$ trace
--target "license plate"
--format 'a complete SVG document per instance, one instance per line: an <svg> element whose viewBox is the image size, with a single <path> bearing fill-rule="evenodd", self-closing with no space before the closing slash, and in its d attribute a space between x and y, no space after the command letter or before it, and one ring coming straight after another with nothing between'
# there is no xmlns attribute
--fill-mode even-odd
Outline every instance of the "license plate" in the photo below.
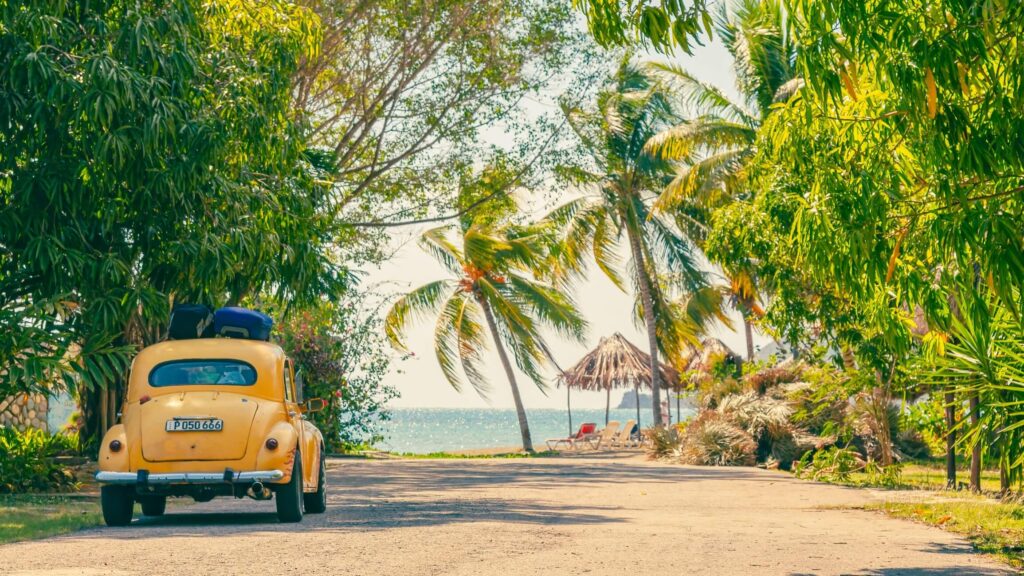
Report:
<svg viewBox="0 0 1024 576"><path fill-rule="evenodd" d="M175 418L166 422L166 432L176 432L197 431L201 432L208 431L223 431L223 420L216 418Z"/></svg>

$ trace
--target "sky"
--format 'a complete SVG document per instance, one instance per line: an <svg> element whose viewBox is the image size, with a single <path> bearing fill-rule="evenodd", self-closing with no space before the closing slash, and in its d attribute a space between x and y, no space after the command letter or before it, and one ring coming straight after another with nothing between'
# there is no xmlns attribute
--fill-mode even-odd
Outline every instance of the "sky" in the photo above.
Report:
<svg viewBox="0 0 1024 576"><path fill-rule="evenodd" d="M406 341L413 355L404 360L396 359L384 382L397 388L401 396L390 403L391 407L421 407L510 408L514 406L509 385L493 348L486 354L490 391L485 399L467 385L461 393L452 388L443 375L434 355L433 322L428 320L411 326ZM551 336L547 340L556 360L563 369L573 365L605 336L619 332L642 349L647 349L646 336L633 323L633 296L619 290L593 266L587 279L579 284L575 297L580 310L589 323L586 339L582 344ZM425 228L393 229L391 239L394 255L375 269L365 269L364 286L374 286L378 292L401 294L431 281L447 277L446 270L418 247L415 240ZM702 80L715 85L730 94L736 94L731 56L720 44L711 43L675 60ZM565 395L554 387L552 370L552 381L546 393L520 373L517 378L524 405L528 408L564 408ZM739 314L732 313L734 331L720 325L708 335L719 338L734 350L743 353L745 346ZM605 398L602 392L573 393L573 406L581 408L604 408ZM755 332L755 347L770 344L770 339ZM526 209L537 203L530 198L522 198ZM579 192L568 192L557 204L570 199ZM613 392L613 405L618 400Z"/></svg>

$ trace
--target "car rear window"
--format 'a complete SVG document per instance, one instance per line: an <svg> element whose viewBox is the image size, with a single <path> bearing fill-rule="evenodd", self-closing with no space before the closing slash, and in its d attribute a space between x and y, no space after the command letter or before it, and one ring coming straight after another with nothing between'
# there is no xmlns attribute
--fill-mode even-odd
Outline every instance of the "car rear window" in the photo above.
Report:
<svg viewBox="0 0 1024 576"><path fill-rule="evenodd" d="M248 363L236 360L204 359L202 360L180 360L161 363L151 370L149 377L149 384L154 387L186 385L216 385L249 386L255 384L257 377L256 370Z"/></svg>

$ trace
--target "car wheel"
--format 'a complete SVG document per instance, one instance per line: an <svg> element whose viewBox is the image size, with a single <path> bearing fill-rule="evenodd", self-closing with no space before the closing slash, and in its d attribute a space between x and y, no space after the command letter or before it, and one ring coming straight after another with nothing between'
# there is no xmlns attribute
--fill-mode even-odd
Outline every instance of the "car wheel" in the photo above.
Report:
<svg viewBox="0 0 1024 576"><path fill-rule="evenodd" d="M105 524L112 527L130 525L133 516L134 500L134 486L106 485L101 487L101 506Z"/></svg>
<svg viewBox="0 0 1024 576"><path fill-rule="evenodd" d="M327 507L326 486L326 469L322 451L321 452L318 478L317 491L313 493L304 494L303 496L305 511L308 513L321 513L325 512Z"/></svg>
<svg viewBox="0 0 1024 576"><path fill-rule="evenodd" d="M296 449L291 477L287 484L278 487L275 493L277 514L280 522L301 522L303 515L303 507L302 477L301 456Z"/></svg>
<svg viewBox="0 0 1024 576"><path fill-rule="evenodd" d="M138 498L141 505L143 515L156 517L164 515L166 507L166 496L150 495L140 496Z"/></svg>

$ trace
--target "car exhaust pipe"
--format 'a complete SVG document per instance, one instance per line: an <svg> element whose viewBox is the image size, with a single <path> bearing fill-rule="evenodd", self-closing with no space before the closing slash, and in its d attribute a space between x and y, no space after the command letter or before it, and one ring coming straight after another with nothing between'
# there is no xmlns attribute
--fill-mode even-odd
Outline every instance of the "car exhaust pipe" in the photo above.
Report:
<svg viewBox="0 0 1024 576"><path fill-rule="evenodd" d="M247 495L255 500L268 500L272 498L272 492L266 489L262 482L257 481L252 484L247 491Z"/></svg>

